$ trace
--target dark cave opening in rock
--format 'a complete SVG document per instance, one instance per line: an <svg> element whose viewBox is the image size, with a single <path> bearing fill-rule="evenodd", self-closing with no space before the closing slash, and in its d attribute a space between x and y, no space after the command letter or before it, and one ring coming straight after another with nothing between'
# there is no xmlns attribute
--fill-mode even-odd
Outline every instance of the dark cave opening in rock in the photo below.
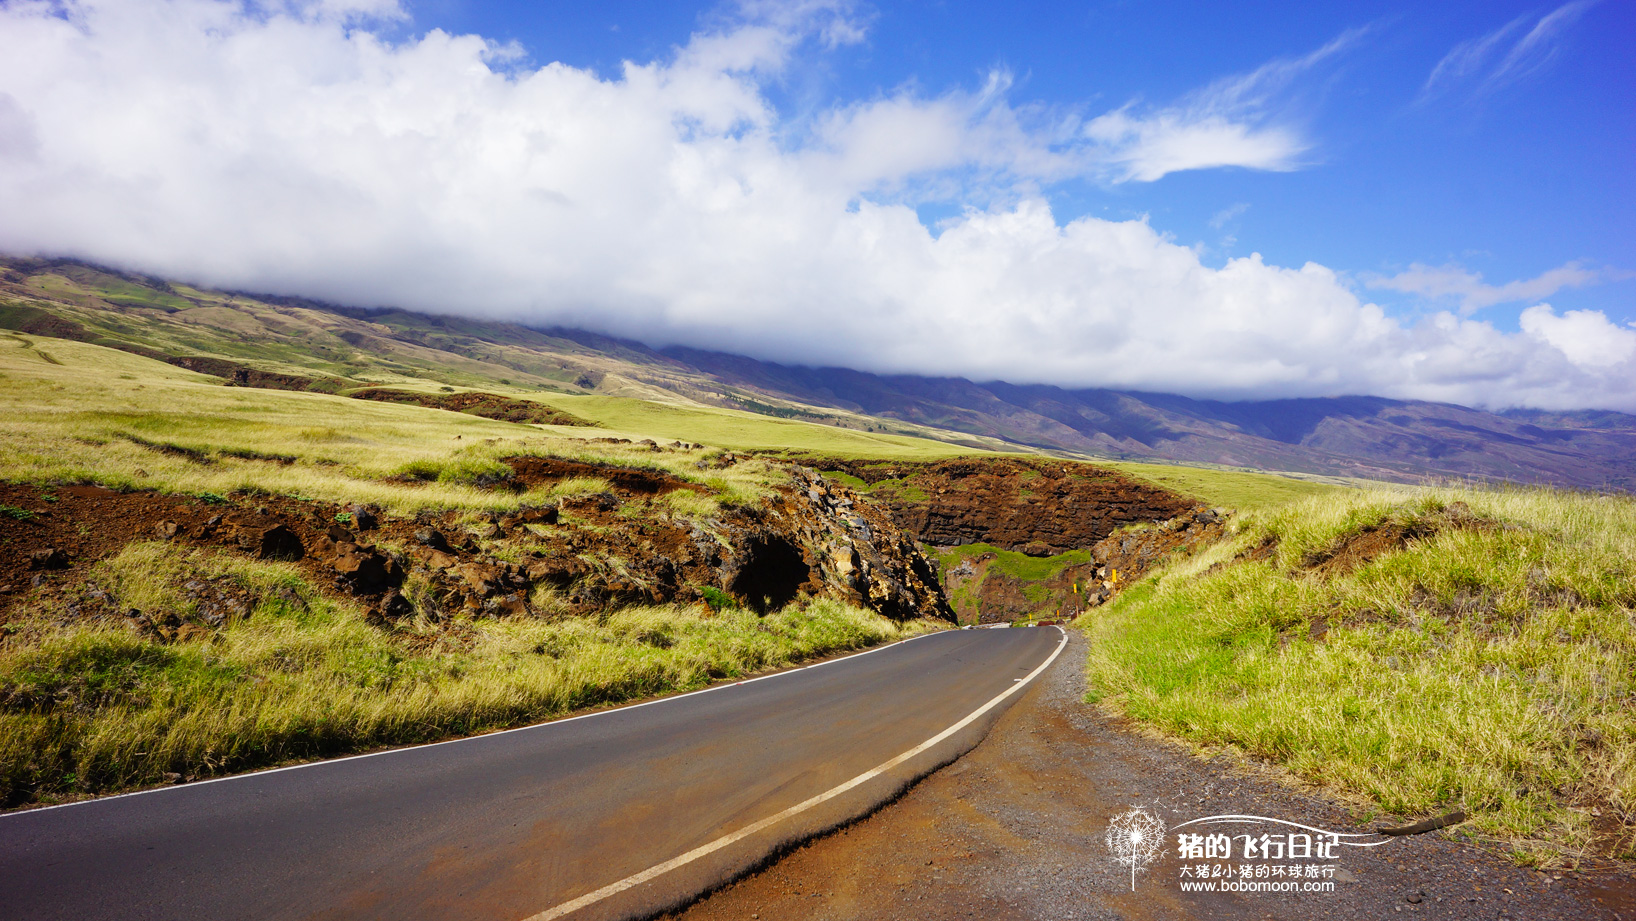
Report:
<svg viewBox="0 0 1636 921"><path fill-rule="evenodd" d="M727 589L745 599L750 606L761 614L776 611L795 600L801 587L810 577L810 572L800 549L788 541L775 537L756 537L748 541L743 550L743 562Z"/></svg>

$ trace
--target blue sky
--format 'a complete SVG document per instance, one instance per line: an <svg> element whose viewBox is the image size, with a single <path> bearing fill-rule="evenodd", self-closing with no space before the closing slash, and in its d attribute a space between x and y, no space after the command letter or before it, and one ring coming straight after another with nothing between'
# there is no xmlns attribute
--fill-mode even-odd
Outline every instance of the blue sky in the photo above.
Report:
<svg viewBox="0 0 1636 921"><path fill-rule="evenodd" d="M1606 281L1551 294L1558 307L1599 309L1620 322L1636 321L1636 40L1636 3L1605 0L1568 9L1567 21L1499 80L1492 80L1507 54L1542 20L1565 5L1511 2L1396 4L1130 2L1082 3L881 2L863 8L869 30L865 43L807 56L769 95L787 112L874 96L911 84L933 94L952 87L976 88L997 67L1016 76L1013 100L1097 113L1135 101L1165 103L1217 78L1310 52L1351 31L1362 31L1351 47L1292 86L1279 103L1313 146L1289 173L1231 169L1176 173L1150 183L1063 182L1046 189L1058 216L1148 217L1155 227L1184 243L1202 245L1208 263L1255 251L1281 266L1314 261L1352 273L1394 275L1414 264L1462 266L1493 285L1534 277L1573 260L1613 271ZM662 58L725 15L722 7L613 1L600 3L433 1L413 4L414 27L470 32L521 44L535 63L558 61L617 77L622 61ZM1469 74L1427 86L1433 71L1454 49L1515 24ZM1370 296L1403 312L1423 310L1427 300L1375 287ZM1514 331L1522 301L1482 309L1495 324ZM947 199L921 207L928 224L960 207Z"/></svg>
<svg viewBox="0 0 1636 921"><path fill-rule="evenodd" d="M75 256L206 285L591 329L650 342L714 348L783 362L1030 383L1154 390L1225 399L1370 394L1494 407L1636 409L1636 57L1636 5L1630 0L1422 5L1100 3L1068 4L747 0L712 5L402 0L0 0L0 251Z"/></svg>

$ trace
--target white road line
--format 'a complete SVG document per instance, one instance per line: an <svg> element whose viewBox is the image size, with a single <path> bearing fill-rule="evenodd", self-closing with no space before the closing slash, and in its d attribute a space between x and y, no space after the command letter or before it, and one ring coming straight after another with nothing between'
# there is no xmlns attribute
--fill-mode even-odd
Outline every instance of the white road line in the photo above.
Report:
<svg viewBox="0 0 1636 921"><path fill-rule="evenodd" d="M320 760L203 780L180 785L159 787L0 814L0 821L50 811L151 794L185 791L206 785L259 777L274 773L312 768L441 746L470 742L507 734L552 727L590 718L604 716L678 700L742 685L772 679L886 650L918 639L953 634L958 631L948 630L922 634L843 656L735 682L727 682L698 690L557 719L475 735L416 745L401 746L363 754Z"/></svg>
<svg viewBox="0 0 1636 921"><path fill-rule="evenodd" d="M1059 644L1047 660L1026 676L955 724L915 747L837 786L777 813L669 860L569 901L528 917L523 921L551 921L649 881L737 842L849 791L924 752L967 726L1026 686L1053 663L1067 643L1066 630L1056 627L1062 634Z"/></svg>

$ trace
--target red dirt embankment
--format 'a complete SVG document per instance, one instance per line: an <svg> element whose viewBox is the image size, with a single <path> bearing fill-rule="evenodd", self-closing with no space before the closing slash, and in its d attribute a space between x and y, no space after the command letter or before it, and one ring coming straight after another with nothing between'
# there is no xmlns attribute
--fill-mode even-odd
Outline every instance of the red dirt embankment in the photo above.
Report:
<svg viewBox="0 0 1636 921"><path fill-rule="evenodd" d="M954 602L961 622L993 623L1040 615L1067 619L1108 599L1119 586L1135 581L1173 553L1188 553L1217 539L1224 531L1222 516L1190 498L1091 464L1047 458L960 458L928 463L861 461L828 458L812 461L816 466L863 480L870 501L886 506L895 522L925 543L943 548L981 543L1037 557L1049 557L1077 550L1091 550L1091 562L1066 565L1044 580L1021 579L994 565L994 553L968 558L939 575L945 591Z"/></svg>
<svg viewBox="0 0 1636 921"><path fill-rule="evenodd" d="M262 495L200 497L117 491L95 486L0 485L0 532L0 622L20 606L37 606L55 594L78 615L140 618L101 592L82 598L90 565L136 541L155 540L297 563L317 585L358 599L382 627L417 613L439 623L456 617L581 616L612 606L701 601L712 588L756 609L778 608L802 595L836 597L899 619L921 616L953 618L930 566L911 537L896 528L882 511L860 505L850 492L793 467L791 483L757 505L723 509L704 520L676 516L661 499L668 492L703 489L661 472L531 457L511 458L515 481L534 488L584 476L605 479L610 488L504 514L424 513L414 518L391 518L372 508ZM198 624L136 624L169 637L184 628L208 629L218 624L206 615L224 599L201 598Z"/></svg>
<svg viewBox="0 0 1636 921"><path fill-rule="evenodd" d="M810 462L821 469L840 471L869 483L871 499L887 506L898 525L935 547L987 543L1037 556L1048 556L1091 546L1121 526L1167 520L1200 507L1196 501L1098 466L1046 458L958 458L930 463L881 462L823 459Z"/></svg>

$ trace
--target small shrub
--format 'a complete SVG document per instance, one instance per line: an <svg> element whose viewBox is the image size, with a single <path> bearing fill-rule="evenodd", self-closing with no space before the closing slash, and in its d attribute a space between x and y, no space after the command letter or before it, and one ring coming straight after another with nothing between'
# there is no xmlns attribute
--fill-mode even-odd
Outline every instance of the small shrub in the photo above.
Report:
<svg viewBox="0 0 1636 921"><path fill-rule="evenodd" d="M740 608L741 606L738 600L731 594L713 586L704 586L700 588L700 593L708 606L714 611L720 611Z"/></svg>
<svg viewBox="0 0 1636 921"><path fill-rule="evenodd" d="M391 475L400 478L428 482L438 480L444 471L444 464L434 460L422 459L407 462L400 465L392 471Z"/></svg>
<svg viewBox="0 0 1636 921"><path fill-rule="evenodd" d="M31 510L4 504L0 504L0 515L4 515L19 521L28 521L33 520L36 516Z"/></svg>

